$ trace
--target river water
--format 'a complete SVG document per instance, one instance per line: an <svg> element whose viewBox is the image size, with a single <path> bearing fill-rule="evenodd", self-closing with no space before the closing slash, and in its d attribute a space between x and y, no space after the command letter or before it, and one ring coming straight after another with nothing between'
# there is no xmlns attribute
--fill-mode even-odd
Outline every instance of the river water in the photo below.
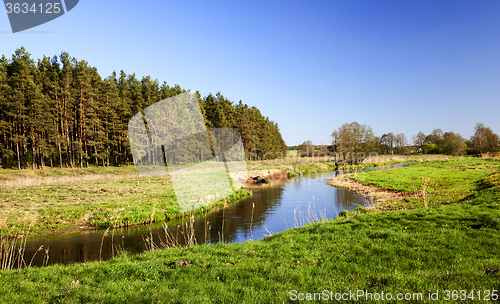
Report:
<svg viewBox="0 0 500 304"><path fill-rule="evenodd" d="M273 181L269 184L253 185L246 187L254 192L253 196L219 210L206 214L197 215L193 222L188 218L178 219L163 223L110 230L94 230L38 237L31 237L27 240L25 259L28 264L33 257L33 265L39 266L48 260L48 264L67 264L110 259L121 250L126 250L131 253L143 252L152 246L162 247L162 243L166 244L177 243L183 245L195 239L197 244L211 244L219 242L239 242L262 239L266 236L291 228L301 226L308 222L334 218L343 210L350 211L365 204L365 199L359 195L348 190L336 188L326 184L326 180L342 173L342 171L307 175L300 178ZM44 250L35 253L42 244L48 251L48 256ZM378 167L365 169L368 171L382 169ZM389 167L399 167L404 164L397 164ZM168 225L166 231L164 225Z"/></svg>

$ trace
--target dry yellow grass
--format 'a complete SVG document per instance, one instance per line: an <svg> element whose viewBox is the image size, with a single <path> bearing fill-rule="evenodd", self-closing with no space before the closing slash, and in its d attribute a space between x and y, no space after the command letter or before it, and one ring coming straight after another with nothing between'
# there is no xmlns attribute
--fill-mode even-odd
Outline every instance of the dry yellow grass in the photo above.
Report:
<svg viewBox="0 0 500 304"><path fill-rule="evenodd" d="M258 169L263 167L276 166L285 166L290 165L314 163L339 160L334 156L328 155L322 156L303 157L293 156L288 156L283 159L252 161L247 162L249 169ZM420 162L427 161L440 161L453 159L457 159L456 157L443 155L382 155L374 153L364 159L362 163L367 164L379 163L395 161L395 162L410 161L416 161Z"/></svg>
<svg viewBox="0 0 500 304"><path fill-rule="evenodd" d="M300 164L313 163L331 161L335 161L335 157L329 156L314 156L312 157L289 157L282 159L265 160L255 161L251 161L247 162L248 166L248 169L257 169L265 167L274 166L282 166Z"/></svg>
<svg viewBox="0 0 500 304"><path fill-rule="evenodd" d="M412 155L373 155L366 158L363 163L367 164L387 162L394 161L398 162L405 161L410 161L414 160L419 162L428 161L438 161L449 160L450 158L449 156L441 155L422 155L418 156Z"/></svg>
<svg viewBox="0 0 500 304"><path fill-rule="evenodd" d="M130 173L122 175L110 174L99 174L76 176L59 176L55 177L51 176L47 177L23 177L1 180L0 181L0 187L23 187L28 186L49 185L72 184L84 182L100 181L105 180L111 180L127 178L134 178L140 175L137 173Z"/></svg>

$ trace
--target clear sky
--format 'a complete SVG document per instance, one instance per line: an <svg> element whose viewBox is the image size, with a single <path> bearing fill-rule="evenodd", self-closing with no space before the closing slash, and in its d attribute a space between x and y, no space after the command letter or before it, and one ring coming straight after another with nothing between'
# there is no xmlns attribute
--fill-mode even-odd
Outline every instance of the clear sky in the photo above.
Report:
<svg viewBox="0 0 500 304"><path fill-rule="evenodd" d="M472 134L475 123L482 122L500 134L500 1L400 1L328 1L248 1L148 1L82 0L74 9L57 19L27 31L12 34L6 13L0 13L0 53L10 57L18 47L24 46L34 59L59 54L63 51L96 67L101 76L106 77L115 70L153 78L194 91L199 90L203 96L220 92L233 102L242 101L261 110L263 114L278 123L284 139L288 145L295 145L309 139L315 144L330 143L332 131L352 121L371 126L378 137L387 132L404 133L408 139L420 131L429 134L435 128L458 133L468 139Z"/></svg>

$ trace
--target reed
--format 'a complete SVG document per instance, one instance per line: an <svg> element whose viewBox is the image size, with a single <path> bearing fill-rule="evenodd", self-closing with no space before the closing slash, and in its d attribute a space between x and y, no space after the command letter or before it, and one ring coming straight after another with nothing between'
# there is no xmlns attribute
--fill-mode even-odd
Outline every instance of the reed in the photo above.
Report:
<svg viewBox="0 0 500 304"><path fill-rule="evenodd" d="M429 177L425 177L423 178L422 179L422 196L424 204L425 209L426 208L428 207L428 204L427 199L428 199L427 192L428 182L429 184L430 179Z"/></svg>
<svg viewBox="0 0 500 304"><path fill-rule="evenodd" d="M326 206L324 210L320 210L320 209L315 207L314 203L308 202L308 206L306 211L304 212L301 211L300 205L294 209L294 222L291 228L298 228L302 226L306 225L310 223L316 223L328 220L326 214ZM313 200L314 202L314 195Z"/></svg>
<svg viewBox="0 0 500 304"><path fill-rule="evenodd" d="M43 266L47 267L49 262L49 248L48 246L46 250L45 248L45 254L42 266Z"/></svg>
<svg viewBox="0 0 500 304"><path fill-rule="evenodd" d="M26 230L19 234L13 237L0 236L0 270L11 270L15 268L20 269L27 268L31 266L34 259L37 253L43 249L44 245L41 245L37 251L33 255L31 259L29 264L27 265L25 260L27 239L31 232L31 230L36 224L36 219L32 218ZM4 226L2 222L0 226ZM48 256L48 252L47 250L46 256Z"/></svg>
<svg viewBox="0 0 500 304"><path fill-rule="evenodd" d="M104 239L108 234L109 236L109 231L111 227L107 227L107 228L104 233L102 237L100 249L99 261L103 260L102 259L102 251Z"/></svg>
<svg viewBox="0 0 500 304"><path fill-rule="evenodd" d="M195 234L195 230L194 225L195 222L194 215L191 215L189 222L183 222L176 227L176 232L175 236L169 229L167 224L162 224L163 232L163 237L158 231L156 235L158 239L158 244L155 242L153 233L151 227L147 237L142 236L146 251L156 251L158 250L173 248L182 246L179 240L179 233L182 238L184 245L189 247L198 244ZM207 241L207 229L209 232L210 228L205 227L205 245Z"/></svg>
<svg viewBox="0 0 500 304"><path fill-rule="evenodd" d="M251 218L250 229L252 241L254 240L253 235L252 224L253 226L253 216L255 205L256 204L252 203L252 209Z"/></svg>
<svg viewBox="0 0 500 304"><path fill-rule="evenodd" d="M223 211L222 225L221 229L222 239L220 241L222 244L224 241L224 230L225 214L225 209L224 207ZM223 206L225 207L227 206Z"/></svg>

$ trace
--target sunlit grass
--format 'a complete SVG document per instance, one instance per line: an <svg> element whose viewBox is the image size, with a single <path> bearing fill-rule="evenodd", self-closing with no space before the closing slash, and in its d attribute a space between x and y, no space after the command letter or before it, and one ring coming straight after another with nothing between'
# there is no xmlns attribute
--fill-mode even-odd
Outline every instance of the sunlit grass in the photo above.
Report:
<svg viewBox="0 0 500 304"><path fill-rule="evenodd" d="M383 189L412 193L415 196L407 198L406 201L411 204L407 205L408 208L413 208L427 202L432 205L448 204L453 203L474 195L480 190L482 183L478 182L500 170L500 160L496 159L488 159L484 160L468 158L459 160L413 163L402 168L398 168L387 170L365 172L352 178L365 184L374 185ZM425 187L425 196L422 192Z"/></svg>
<svg viewBox="0 0 500 304"><path fill-rule="evenodd" d="M259 241L234 244L219 244L169 249L131 256L125 253L110 261L71 265L0 272L0 291L4 302L92 302L121 303L125 302L168 303L200 302L207 303L277 303L290 302L290 291L319 293L324 290L343 293L353 290L364 290L374 293L422 293L426 298L428 290L498 290L499 273L487 273L488 269L496 269L500 263L497 246L500 240L500 190L496 188L482 189L477 198L456 204L395 212L376 212L356 211L348 213L347 218L309 224L303 227L285 231ZM188 262L189 266L185 267L172 263L181 260ZM366 302L364 299L345 301L351 303ZM434 303L449 303L442 298Z"/></svg>
<svg viewBox="0 0 500 304"><path fill-rule="evenodd" d="M375 293L422 293L423 301L409 301L417 304L428 300L428 292L449 290L486 291L499 290L500 262L498 247L500 240L500 174L496 163L481 162L474 165L466 159L462 162L414 165L401 169L365 173L367 179L400 191L410 190L423 185L417 182L426 177L440 181L432 190L444 197L454 197L450 204L431 204L413 209L388 212L370 211L360 208L350 212L344 212L334 220L311 223L299 228L287 230L259 241L249 241L241 243L205 245L156 251L132 256L124 252L114 259L100 263L95 262L65 266L58 265L20 270L0 271L0 301L8 303L72 302L111 303L268 303L292 302L290 291L320 293L325 290L340 293L359 290ZM464 200L456 188L466 186L469 194ZM475 293L475 299L468 298L462 302L482 302ZM346 303L369 303L364 299L354 299ZM462 165L475 166L482 169L456 168ZM450 303L442 295L436 303ZM173 262L187 261L186 268Z"/></svg>
<svg viewBox="0 0 500 304"><path fill-rule="evenodd" d="M124 175L119 175L109 178L85 179L86 175L76 181L61 182L29 186L21 185L0 188L0 207L2 211L0 215L0 234L9 236L22 235L30 223L35 222L30 232L34 234L55 231L70 227L90 225L100 227L133 225L152 221L162 221L180 216L182 213L179 207L171 181L168 176L151 176L129 175L130 170L123 170ZM182 185L181 190L201 186L197 185ZM224 195L210 202L223 200ZM203 182L208 187L204 180L211 177L205 175ZM237 200L232 195L227 200Z"/></svg>

